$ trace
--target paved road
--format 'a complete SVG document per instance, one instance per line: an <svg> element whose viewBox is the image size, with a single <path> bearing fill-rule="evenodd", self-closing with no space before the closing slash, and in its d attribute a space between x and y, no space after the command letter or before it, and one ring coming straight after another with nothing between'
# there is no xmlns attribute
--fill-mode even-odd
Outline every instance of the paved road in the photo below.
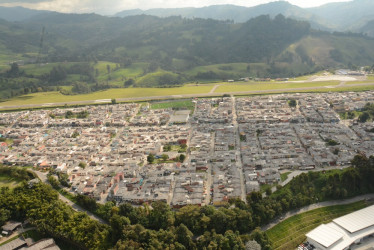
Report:
<svg viewBox="0 0 374 250"><path fill-rule="evenodd" d="M99 217L84 209L78 205L68 199L59 193L59 199L66 203L68 205L72 207L75 211L79 212L83 212L87 213L88 216L95 220L100 222L101 223L106 224L108 223ZM38 171L33 171L39 178L42 182L47 183L49 184L47 178L47 173L45 173Z"/></svg>
<svg viewBox="0 0 374 250"><path fill-rule="evenodd" d="M374 193L372 194L368 194L355 197L350 199L342 200L338 200L328 201L312 204L299 209L290 211L283 215L283 219L278 218L272 222L267 225L263 226L260 230L265 231L273 227L279 223L283 220L298 214L302 213L319 208L324 207L338 205L348 204L368 199L374 199Z"/></svg>
<svg viewBox="0 0 374 250"><path fill-rule="evenodd" d="M357 87L364 86L373 86L374 82L372 83L366 83L350 85L342 85L315 87L291 88L280 89L268 90L246 91L228 92L222 93L212 92L214 93L192 94L171 95L161 96L135 97L129 98L116 98L117 102L147 101L152 100L176 99L187 98L201 97L220 96L224 94L235 95L257 94L270 93L288 92L297 91L309 91L326 88L331 89L342 87L353 86ZM107 99L97 100L78 101L66 102L37 104L17 105L10 105L0 106L0 109L16 109L27 108L44 107L53 106L76 105L81 105L97 103L111 103L111 100Z"/></svg>
<svg viewBox="0 0 374 250"><path fill-rule="evenodd" d="M246 197L246 189L244 181L243 165L242 162L241 153L240 146L241 148L240 135L239 126L237 122L236 102L236 100L233 95L232 97L231 95L232 103L232 113L233 117L232 124L233 124L236 136L235 155L236 153L236 166L239 173L240 178L241 194L241 200L245 202L246 203L247 202Z"/></svg>

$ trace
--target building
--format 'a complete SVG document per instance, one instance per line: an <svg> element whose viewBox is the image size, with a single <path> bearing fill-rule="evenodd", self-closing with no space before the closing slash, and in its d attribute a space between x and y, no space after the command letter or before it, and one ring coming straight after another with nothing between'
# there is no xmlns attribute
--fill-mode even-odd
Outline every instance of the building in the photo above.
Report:
<svg viewBox="0 0 374 250"><path fill-rule="evenodd" d="M327 224L323 224L306 234L307 240L312 245L317 249L324 250L334 250L349 249L354 245L359 244L365 239L374 235L374 205L371 206L338 218L333 220L333 222Z"/></svg>

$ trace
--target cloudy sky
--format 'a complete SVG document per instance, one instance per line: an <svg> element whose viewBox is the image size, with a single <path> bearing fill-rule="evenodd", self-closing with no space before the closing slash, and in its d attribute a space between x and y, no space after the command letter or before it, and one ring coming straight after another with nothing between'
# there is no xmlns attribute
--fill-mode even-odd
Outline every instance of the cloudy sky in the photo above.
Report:
<svg viewBox="0 0 374 250"><path fill-rule="evenodd" d="M139 8L144 10L154 8L169 8L192 7L198 7L222 4L231 4L250 7L260 4L271 2L276 0L188 0L190 1L182 0L0 0L0 6L21 6L36 9L51 10L60 12L89 13L93 12L101 14L113 14L126 9L134 9ZM350 1L348 0L288 0L288 2L301 7L312 7L321 5L332 2L339 2Z"/></svg>

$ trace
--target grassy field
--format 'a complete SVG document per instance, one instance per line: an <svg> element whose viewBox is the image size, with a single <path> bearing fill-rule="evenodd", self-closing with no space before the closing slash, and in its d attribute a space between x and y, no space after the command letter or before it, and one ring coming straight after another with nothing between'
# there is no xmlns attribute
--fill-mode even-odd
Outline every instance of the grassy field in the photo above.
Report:
<svg viewBox="0 0 374 250"><path fill-rule="evenodd" d="M21 181L17 179L7 176L0 175L0 188L5 187L7 187L11 189L16 187L19 186Z"/></svg>
<svg viewBox="0 0 374 250"><path fill-rule="evenodd" d="M266 90L287 89L295 88L312 87L317 87L332 86L337 85L340 83L336 81L332 81L330 82L320 82L294 83L290 82L286 83L259 83L237 84L227 84L223 86L219 86L215 91L217 93L233 92L252 91Z"/></svg>
<svg viewBox="0 0 374 250"><path fill-rule="evenodd" d="M151 109L164 109L168 108L177 109L185 109L194 110L195 104L190 100L185 100L181 101L163 102L151 104Z"/></svg>
<svg viewBox="0 0 374 250"><path fill-rule="evenodd" d="M374 89L374 85L370 86L357 86L357 84L348 84L341 86L335 86L341 84L337 81L331 81L329 82L293 83L295 82L280 83L272 82L260 83L256 82L250 83L225 83L223 82L207 84L188 84L182 87L164 88L118 88L95 92L87 94L75 95L64 95L58 92L46 92L34 93L14 98L0 103L0 106L12 106L32 104L61 103L79 101L88 101L92 100L128 98L161 96L176 96L186 94L206 94L210 92L215 85L219 85L215 91L219 95L224 93L233 92L258 91L264 91L263 94L270 93L285 93L280 89L289 89L294 88L295 90L287 92L322 92L365 91ZM316 89L310 90L297 90L302 87L316 87ZM72 87L67 85L66 89L70 89ZM270 90L281 90L278 92ZM331 86L331 88L326 88L326 86Z"/></svg>
<svg viewBox="0 0 374 250"><path fill-rule="evenodd" d="M281 175L281 180L282 182L286 180L288 176L291 172L286 172L282 174Z"/></svg>
<svg viewBox="0 0 374 250"><path fill-rule="evenodd" d="M330 223L333 219L344 215L363 208L369 205L364 201L358 202L346 205L340 205L321 208L313 210L300 214L294 216L289 218L270 229L266 233L270 240L272 244L272 249L294 249L301 243L306 240L305 234L320 225L324 223Z"/></svg>
<svg viewBox="0 0 374 250"><path fill-rule="evenodd" d="M174 88L127 88L111 89L103 91L94 92L89 94L75 95L63 95L58 92L49 92L35 93L14 98L8 101L0 103L0 106L24 105L31 104L55 103L59 103L77 101L98 100L103 99L120 98L143 97L162 96L173 95L192 94L209 93L213 86L203 86L186 86Z"/></svg>

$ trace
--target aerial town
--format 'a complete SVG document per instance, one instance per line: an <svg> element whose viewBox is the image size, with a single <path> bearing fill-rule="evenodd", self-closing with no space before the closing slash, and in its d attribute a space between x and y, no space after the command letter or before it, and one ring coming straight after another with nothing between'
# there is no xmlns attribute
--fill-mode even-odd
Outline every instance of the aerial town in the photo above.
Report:
<svg viewBox="0 0 374 250"><path fill-rule="evenodd" d="M112 199L119 203L126 202L136 205L161 200L176 208L189 204L202 205L212 204L219 207L230 199L238 197L244 200L247 193L259 190L263 184L275 185L281 181L280 174L286 171L337 168L348 166L355 154L374 155L374 126L372 122L360 123L356 119L342 120L338 113L362 110L366 103L374 103L374 91L358 93L354 92L313 94L303 93L240 97L228 97L205 99L193 99L194 109L152 109L150 104L138 103L117 104L60 109L13 112L0 114L1 133L0 162L7 165L31 166L42 171L53 170L53 173L64 173L68 178L68 191L89 196L103 203Z"/></svg>

